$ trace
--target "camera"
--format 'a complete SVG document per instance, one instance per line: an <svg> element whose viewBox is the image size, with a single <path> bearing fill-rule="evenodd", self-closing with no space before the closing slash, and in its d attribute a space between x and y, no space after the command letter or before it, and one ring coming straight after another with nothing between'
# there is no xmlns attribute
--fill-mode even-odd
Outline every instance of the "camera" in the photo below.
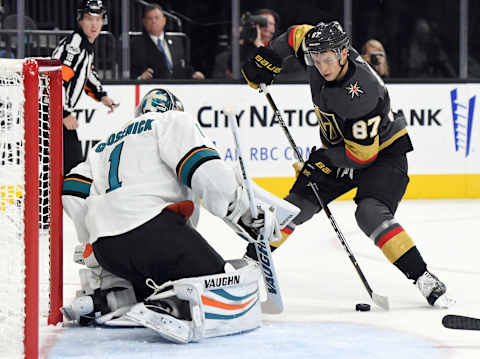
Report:
<svg viewBox="0 0 480 359"><path fill-rule="evenodd" d="M267 27L267 17L260 15L253 15L249 12L245 12L241 17L241 23L242 29L240 33L240 39L246 40L252 42L254 42L257 36L257 32L256 25L258 25L261 27Z"/></svg>
<svg viewBox="0 0 480 359"><path fill-rule="evenodd" d="M379 65L379 61L378 57L381 56L385 57L385 53L380 51L378 52L374 52L370 54L370 64L373 66Z"/></svg>

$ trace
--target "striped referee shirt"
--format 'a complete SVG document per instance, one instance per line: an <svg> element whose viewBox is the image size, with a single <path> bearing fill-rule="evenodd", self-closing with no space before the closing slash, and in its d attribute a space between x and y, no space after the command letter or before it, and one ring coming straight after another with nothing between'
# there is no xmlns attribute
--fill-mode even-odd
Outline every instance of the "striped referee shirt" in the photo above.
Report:
<svg viewBox="0 0 480 359"><path fill-rule="evenodd" d="M94 46L88 39L80 28L70 35L62 39L59 44L52 53L52 58L59 59L62 63L63 95L63 119L73 112L83 91L88 95L97 101L100 101L102 97L107 95L103 88L97 73L94 69Z"/></svg>

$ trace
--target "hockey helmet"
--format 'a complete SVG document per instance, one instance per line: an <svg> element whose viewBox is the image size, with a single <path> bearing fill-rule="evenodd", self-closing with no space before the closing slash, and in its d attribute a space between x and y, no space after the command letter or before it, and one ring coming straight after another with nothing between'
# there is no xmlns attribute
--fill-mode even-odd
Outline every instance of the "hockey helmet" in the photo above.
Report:
<svg viewBox="0 0 480 359"><path fill-rule="evenodd" d="M80 21L83 17L84 14L88 14L96 16L102 16L103 21L103 25L106 25L108 21L107 14L107 9L103 4L102 0L82 0L81 3L77 9L77 20Z"/></svg>
<svg viewBox="0 0 480 359"><path fill-rule="evenodd" d="M156 88L148 92L142 99L139 104L136 108L135 113L135 118L143 114L150 112L166 112L172 110L183 111L184 109L182 102L171 92L165 89L160 88Z"/></svg>
<svg viewBox="0 0 480 359"><path fill-rule="evenodd" d="M302 46L305 56L305 61L309 66L313 66L313 60L310 54L317 53L321 53L329 51L332 51L336 53L338 59L340 60L342 49L350 47L350 38L344 31L340 23L336 21L333 21L328 23L321 22L311 29L306 35L302 42Z"/></svg>

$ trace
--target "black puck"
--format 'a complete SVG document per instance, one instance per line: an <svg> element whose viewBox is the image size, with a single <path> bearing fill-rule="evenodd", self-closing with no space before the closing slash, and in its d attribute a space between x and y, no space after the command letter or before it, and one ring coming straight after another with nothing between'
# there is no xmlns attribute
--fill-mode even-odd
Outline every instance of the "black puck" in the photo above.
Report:
<svg viewBox="0 0 480 359"><path fill-rule="evenodd" d="M358 303L357 305L356 303L355 310L358 311L370 311L371 307L369 304L363 303Z"/></svg>

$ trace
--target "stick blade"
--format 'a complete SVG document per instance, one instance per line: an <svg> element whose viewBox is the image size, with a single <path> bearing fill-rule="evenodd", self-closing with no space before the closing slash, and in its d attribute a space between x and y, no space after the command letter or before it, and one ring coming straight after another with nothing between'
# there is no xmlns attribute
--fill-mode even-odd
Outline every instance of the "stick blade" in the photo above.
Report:
<svg viewBox="0 0 480 359"><path fill-rule="evenodd" d="M476 318L458 315L445 315L442 320L442 325L446 328L452 329L471 330L480 330L480 319Z"/></svg>
<svg viewBox="0 0 480 359"><path fill-rule="evenodd" d="M379 295L375 293L372 292L372 293L371 297L374 304L375 304L382 309L386 311L388 311L390 308L389 301L388 297Z"/></svg>
<svg viewBox="0 0 480 359"><path fill-rule="evenodd" d="M262 313L269 314L279 314L283 312L283 303L281 302L278 303L267 300L268 301L261 302L261 309Z"/></svg>

